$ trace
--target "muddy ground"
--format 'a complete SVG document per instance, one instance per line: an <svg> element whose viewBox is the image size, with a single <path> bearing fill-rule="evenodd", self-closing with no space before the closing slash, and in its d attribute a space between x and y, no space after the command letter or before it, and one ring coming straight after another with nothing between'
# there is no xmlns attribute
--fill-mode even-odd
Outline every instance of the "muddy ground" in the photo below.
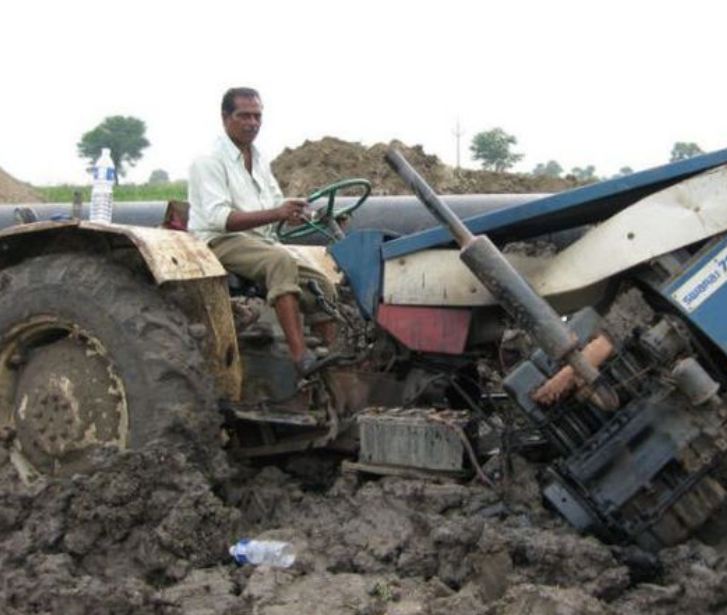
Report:
<svg viewBox="0 0 727 615"><path fill-rule="evenodd" d="M590 537L581 537L541 506L533 467L515 457L511 471L515 478L493 490L479 484L368 477L342 472L338 457L301 454L266 465L235 464L215 478L205 477L180 453L153 446L141 452L106 455L96 475L43 481L27 487L20 483L4 451L0 457L0 612L7 614L46 613L70 615L92 613L236 614L279 615L285 614L436 615L703 613L727 611L727 561L720 550L695 540L653 556L632 548L609 547ZM293 541L299 554L294 565L286 570L234 565L227 553L228 545L240 537L259 536ZM502 469L496 458L486 468L494 474Z"/></svg>

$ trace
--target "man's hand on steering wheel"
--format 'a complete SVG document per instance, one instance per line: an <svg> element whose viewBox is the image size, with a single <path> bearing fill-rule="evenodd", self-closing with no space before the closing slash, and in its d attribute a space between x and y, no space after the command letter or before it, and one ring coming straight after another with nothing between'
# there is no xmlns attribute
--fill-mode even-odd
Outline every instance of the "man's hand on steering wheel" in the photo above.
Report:
<svg viewBox="0 0 727 615"><path fill-rule="evenodd" d="M291 212L292 220L289 218L281 220L276 227L275 232L280 240L302 237L314 233L320 233L332 240L342 239L344 235L339 223L345 219L367 199L371 191L371 183L364 179L347 179L329 185L311 194L303 203L307 205L323 197L328 197L327 204L311 215L307 208L296 212ZM335 205L338 190L354 187L362 189L362 193L354 203L338 208ZM298 198L284 203L279 207L283 207L289 202L301 202ZM298 228L285 229L286 225Z"/></svg>
<svg viewBox="0 0 727 615"><path fill-rule="evenodd" d="M279 222L293 227L301 225L309 216L307 201L302 199L288 199L281 204L277 209L279 214Z"/></svg>

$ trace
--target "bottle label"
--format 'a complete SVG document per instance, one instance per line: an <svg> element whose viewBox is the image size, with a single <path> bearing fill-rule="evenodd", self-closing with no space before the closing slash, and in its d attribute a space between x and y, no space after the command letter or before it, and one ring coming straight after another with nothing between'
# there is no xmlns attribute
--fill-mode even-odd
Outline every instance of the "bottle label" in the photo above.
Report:
<svg viewBox="0 0 727 615"><path fill-rule="evenodd" d="M100 168L96 166L93 171L93 176L94 180L103 179L107 181L114 181L115 177L115 168L105 167Z"/></svg>

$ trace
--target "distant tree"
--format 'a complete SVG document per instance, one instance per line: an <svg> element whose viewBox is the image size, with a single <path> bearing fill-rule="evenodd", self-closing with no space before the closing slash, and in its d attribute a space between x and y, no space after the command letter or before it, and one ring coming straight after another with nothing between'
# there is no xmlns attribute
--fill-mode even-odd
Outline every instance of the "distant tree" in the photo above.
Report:
<svg viewBox="0 0 727 615"><path fill-rule="evenodd" d="M551 160L546 163L538 163L532 173L533 175L538 176L559 177L563 171L563 169L559 163L555 160Z"/></svg>
<svg viewBox="0 0 727 615"><path fill-rule="evenodd" d="M575 176L575 179L581 182L590 182L595 181L598 179L595 174L595 168L593 165L589 165L583 168L579 167L574 167L571 171L571 175Z"/></svg>
<svg viewBox="0 0 727 615"><path fill-rule="evenodd" d="M483 169L489 169L499 172L505 171L522 159L523 155L511 152L510 147L517 144L517 139L513 136L506 133L500 128L494 128L494 129L476 134L473 138L470 148L474 160L480 160Z"/></svg>
<svg viewBox="0 0 727 615"><path fill-rule="evenodd" d="M633 169L629 166L624 166L612 177L616 178L623 177L634 173Z"/></svg>
<svg viewBox="0 0 727 615"><path fill-rule="evenodd" d="M674 162L687 159L704 153L702 149L694 142L676 142L671 151L670 162Z"/></svg>
<svg viewBox="0 0 727 615"><path fill-rule="evenodd" d="M142 150L150 145L145 136L146 125L143 121L135 117L113 116L104 119L102 123L90 131L85 133L77 145L79 156L88 159L92 165L100 156L102 148L110 148L112 159L116 168L118 185L118 177L127 175L125 165L134 166L137 161L143 157Z"/></svg>
<svg viewBox="0 0 727 615"><path fill-rule="evenodd" d="M151 172L148 182L150 184L165 184L170 182L169 174L165 170L161 169L156 169Z"/></svg>

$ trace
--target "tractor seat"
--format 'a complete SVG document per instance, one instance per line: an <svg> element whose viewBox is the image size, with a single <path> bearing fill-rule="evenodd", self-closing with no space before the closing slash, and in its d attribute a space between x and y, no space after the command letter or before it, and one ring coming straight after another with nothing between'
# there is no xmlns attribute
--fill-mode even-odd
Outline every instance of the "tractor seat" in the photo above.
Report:
<svg viewBox="0 0 727 615"><path fill-rule="evenodd" d="M162 224L162 228L173 230L186 232L189 218L189 202L173 200L168 202L168 204ZM253 281L228 271L228 285L231 296L256 297L265 298L267 294L266 289Z"/></svg>
<svg viewBox="0 0 727 615"><path fill-rule="evenodd" d="M189 210L190 206L188 202L175 200L169 200L161 226L167 230L187 231L189 219Z"/></svg>

